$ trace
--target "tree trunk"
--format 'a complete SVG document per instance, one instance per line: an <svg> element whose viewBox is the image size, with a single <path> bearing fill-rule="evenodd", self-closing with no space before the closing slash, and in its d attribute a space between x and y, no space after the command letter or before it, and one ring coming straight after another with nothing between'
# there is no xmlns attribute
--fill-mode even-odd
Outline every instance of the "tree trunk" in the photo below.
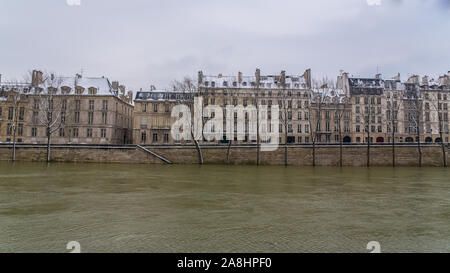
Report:
<svg viewBox="0 0 450 273"><path fill-rule="evenodd" d="M417 139L418 149L418 153L419 159L418 163L419 167L422 167L422 151L421 147L420 134L419 129L417 135L418 141Z"/></svg>
<svg viewBox="0 0 450 273"><path fill-rule="evenodd" d="M367 139L367 167L370 167L370 149L371 143L369 129L370 131L370 127L368 130Z"/></svg>
<svg viewBox="0 0 450 273"><path fill-rule="evenodd" d="M13 137L13 146L12 157L12 161L14 162L16 158L16 127L14 124Z"/></svg>
<svg viewBox="0 0 450 273"><path fill-rule="evenodd" d="M197 151L199 160L199 164L202 165L204 164L203 156L202 153L201 148L198 141L194 139L195 140L193 140Z"/></svg>
<svg viewBox="0 0 450 273"><path fill-rule="evenodd" d="M392 163L394 168L396 166L396 162L395 147L395 132L393 127L395 126L392 126Z"/></svg>
<svg viewBox="0 0 450 273"><path fill-rule="evenodd" d="M285 132L286 130L285 137L285 151L284 156L285 166L288 166L288 149L287 144L288 146L287 140L288 136L287 131L287 127L286 125Z"/></svg>
<svg viewBox="0 0 450 273"><path fill-rule="evenodd" d="M229 140L228 146L227 149L227 164L230 164L230 154L231 150L232 140Z"/></svg>
<svg viewBox="0 0 450 273"><path fill-rule="evenodd" d="M441 140L441 144L443 159L443 163L444 167L447 167L447 159L445 150L445 146L443 136L442 130L441 129L440 136Z"/></svg>
<svg viewBox="0 0 450 273"><path fill-rule="evenodd" d="M342 166L343 168L343 142L341 132L339 136L340 140L340 164L339 162L341 168Z"/></svg>
<svg viewBox="0 0 450 273"><path fill-rule="evenodd" d="M50 162L51 144L50 146L51 140L51 135L50 128L47 128L47 163Z"/></svg>

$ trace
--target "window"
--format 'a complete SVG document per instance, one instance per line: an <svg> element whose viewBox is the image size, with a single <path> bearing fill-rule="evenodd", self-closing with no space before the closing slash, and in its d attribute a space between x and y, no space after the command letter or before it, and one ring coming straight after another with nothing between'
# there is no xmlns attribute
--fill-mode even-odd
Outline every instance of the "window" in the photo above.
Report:
<svg viewBox="0 0 450 273"><path fill-rule="evenodd" d="M104 110L108 110L108 101L107 100L103 100L102 103L102 109Z"/></svg>
<svg viewBox="0 0 450 273"><path fill-rule="evenodd" d="M75 100L75 110L80 110L81 108L81 101L79 100Z"/></svg>
<svg viewBox="0 0 450 273"><path fill-rule="evenodd" d="M64 128L60 128L59 131L59 137L64 137L65 136L65 132Z"/></svg>
<svg viewBox="0 0 450 273"><path fill-rule="evenodd" d="M107 124L107 114L108 113L104 112L102 114L102 122L103 124Z"/></svg>
<svg viewBox="0 0 450 273"><path fill-rule="evenodd" d="M153 108L154 112L158 112L158 104L154 103L156 104L153 104L154 108L153 106L154 110Z"/></svg>
<svg viewBox="0 0 450 273"><path fill-rule="evenodd" d="M88 124L91 125L93 124L94 116L94 112L89 112L88 115Z"/></svg>
<svg viewBox="0 0 450 273"><path fill-rule="evenodd" d="M79 129L77 128L73 128L73 136L74 138L78 138L79 134Z"/></svg>
<svg viewBox="0 0 450 273"><path fill-rule="evenodd" d="M80 112L75 112L74 115L74 123L78 124L80 119Z"/></svg>
<svg viewBox="0 0 450 273"><path fill-rule="evenodd" d="M7 126L7 135L10 136L12 135L13 128L11 123L8 123Z"/></svg>
<svg viewBox="0 0 450 273"><path fill-rule="evenodd" d="M89 103L89 110L94 110L94 100L90 100Z"/></svg>
<svg viewBox="0 0 450 273"><path fill-rule="evenodd" d="M23 134L23 124L19 124L18 127L18 136L22 136Z"/></svg>
<svg viewBox="0 0 450 273"><path fill-rule="evenodd" d="M141 133L141 142L144 143L146 142L147 136L146 132L144 131L142 132Z"/></svg>
<svg viewBox="0 0 450 273"><path fill-rule="evenodd" d="M165 111L167 114L170 110L169 104L165 104Z"/></svg>
<svg viewBox="0 0 450 273"><path fill-rule="evenodd" d="M298 120L302 120L302 112L298 112Z"/></svg>
<svg viewBox="0 0 450 273"><path fill-rule="evenodd" d="M165 133L167 134L164 134L164 142L167 143L169 142L169 134Z"/></svg>
<svg viewBox="0 0 450 273"><path fill-rule="evenodd" d="M92 138L92 129L90 128L87 129L87 135L86 133L87 138Z"/></svg>
<svg viewBox="0 0 450 273"><path fill-rule="evenodd" d="M106 138L106 129L101 129L101 138Z"/></svg>
<svg viewBox="0 0 450 273"><path fill-rule="evenodd" d="M31 136L33 137L37 137L37 128L32 128L31 131Z"/></svg>
<svg viewBox="0 0 450 273"><path fill-rule="evenodd" d="M24 119L25 112L25 108L23 107L22 106L19 110L19 120L23 121Z"/></svg>
<svg viewBox="0 0 450 273"><path fill-rule="evenodd" d="M158 134L154 133L153 136L153 142L158 142Z"/></svg>
<svg viewBox="0 0 450 273"><path fill-rule="evenodd" d="M301 133L302 133L302 126L300 123L298 126L298 131L296 132Z"/></svg>
<svg viewBox="0 0 450 273"><path fill-rule="evenodd" d="M13 107L9 107L8 112L8 120L13 120L14 112L14 111Z"/></svg>

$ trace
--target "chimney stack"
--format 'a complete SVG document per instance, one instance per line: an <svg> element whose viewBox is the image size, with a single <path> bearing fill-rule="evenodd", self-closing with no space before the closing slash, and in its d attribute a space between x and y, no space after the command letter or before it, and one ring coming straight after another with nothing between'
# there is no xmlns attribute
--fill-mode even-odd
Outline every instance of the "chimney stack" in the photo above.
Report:
<svg viewBox="0 0 450 273"><path fill-rule="evenodd" d="M259 86L260 84L260 69L257 68L255 74L256 81L256 85Z"/></svg>
<svg viewBox="0 0 450 273"><path fill-rule="evenodd" d="M280 81L283 88L285 87L286 81L286 74L284 70L282 71L281 72L280 77Z"/></svg>
<svg viewBox="0 0 450 273"><path fill-rule="evenodd" d="M428 76L424 75L426 76L422 77L422 85L427 86L428 86L429 82Z"/></svg>
<svg viewBox="0 0 450 273"><path fill-rule="evenodd" d="M382 74L376 74L375 78L377 79L381 79L382 78Z"/></svg>
<svg viewBox="0 0 450 273"><path fill-rule="evenodd" d="M32 73L32 87L36 87L40 84L42 83L43 79L43 74L42 72L37 70L33 70Z"/></svg>
<svg viewBox="0 0 450 273"><path fill-rule="evenodd" d="M200 71L198 73L198 85L201 85L203 82L203 73L204 72Z"/></svg>
<svg viewBox="0 0 450 273"><path fill-rule="evenodd" d="M113 81L112 84L112 88L114 91L118 91L119 87L119 82L117 81Z"/></svg>
<svg viewBox="0 0 450 273"><path fill-rule="evenodd" d="M119 88L119 89L121 92L123 96L125 96L126 88L124 85L120 85Z"/></svg>
<svg viewBox="0 0 450 273"><path fill-rule="evenodd" d="M238 74L238 80L239 84L241 84L243 80L243 77L242 72L239 71Z"/></svg>
<svg viewBox="0 0 450 273"><path fill-rule="evenodd" d="M418 75L414 75L410 77L407 82L410 83L415 84L419 84L419 77Z"/></svg>
<svg viewBox="0 0 450 273"><path fill-rule="evenodd" d="M156 90L156 87L153 85L150 86L150 91L152 91Z"/></svg>
<svg viewBox="0 0 450 273"><path fill-rule="evenodd" d="M303 76L306 82L308 90L309 89L310 89L312 85L311 70L312 69L307 69L304 74Z"/></svg>

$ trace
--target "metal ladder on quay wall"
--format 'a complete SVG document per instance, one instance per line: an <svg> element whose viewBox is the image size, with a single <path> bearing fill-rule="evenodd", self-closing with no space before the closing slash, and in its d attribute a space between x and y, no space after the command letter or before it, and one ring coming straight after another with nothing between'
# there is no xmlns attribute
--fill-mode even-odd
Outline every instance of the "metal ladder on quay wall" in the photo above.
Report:
<svg viewBox="0 0 450 273"><path fill-rule="evenodd" d="M165 163L168 164L174 164L169 160L167 159L162 156L155 153L144 147L140 145L137 145L136 147L153 156L159 159Z"/></svg>

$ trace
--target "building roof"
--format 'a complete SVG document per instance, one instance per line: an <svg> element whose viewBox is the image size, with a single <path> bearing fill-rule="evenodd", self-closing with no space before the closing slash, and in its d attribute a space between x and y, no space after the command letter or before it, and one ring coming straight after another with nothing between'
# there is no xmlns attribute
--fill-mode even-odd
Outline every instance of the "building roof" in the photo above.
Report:
<svg viewBox="0 0 450 273"><path fill-rule="evenodd" d="M240 83L238 76L218 76L204 76L201 83L199 87L208 88L238 88L243 89L247 88L250 89L255 87L256 83L256 76L241 76L242 81ZM260 84L259 88L264 89L277 89L281 88L280 79L280 75L269 75L265 76L260 76ZM307 82L304 76L286 76L286 89L307 89Z"/></svg>
<svg viewBox="0 0 450 273"><path fill-rule="evenodd" d="M193 94L191 93L181 92L177 91L159 90L153 90L151 91L139 91L137 92L135 97L135 101L173 101L188 100L193 98Z"/></svg>
<svg viewBox="0 0 450 273"><path fill-rule="evenodd" d="M377 78L349 78L349 82L350 90L351 95L380 95L382 94L385 87L385 83L384 80Z"/></svg>

